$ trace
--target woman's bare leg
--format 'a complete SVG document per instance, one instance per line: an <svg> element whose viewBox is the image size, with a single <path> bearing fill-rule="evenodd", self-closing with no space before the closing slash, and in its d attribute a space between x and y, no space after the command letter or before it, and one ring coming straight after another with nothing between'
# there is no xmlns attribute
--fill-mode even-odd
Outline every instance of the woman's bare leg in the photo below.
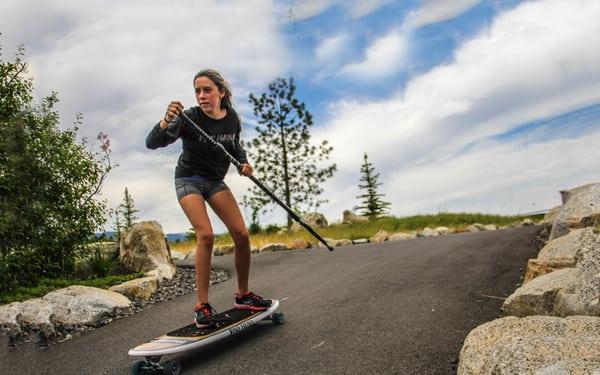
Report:
<svg viewBox="0 0 600 375"><path fill-rule="evenodd" d="M189 194L182 198L179 202L196 233L196 253L195 258L197 297L197 303L208 303L208 291L210 279L211 263L211 259L214 240L214 236L211 224L208 216L204 199L201 195L193 194Z"/></svg>
<svg viewBox="0 0 600 375"><path fill-rule="evenodd" d="M248 286L251 253L250 248L249 234L245 224L237 202L230 190L224 190L216 193L207 200L213 210L223 222L231 235L235 245L235 264L237 276L238 289L238 293L243 294L249 291Z"/></svg>

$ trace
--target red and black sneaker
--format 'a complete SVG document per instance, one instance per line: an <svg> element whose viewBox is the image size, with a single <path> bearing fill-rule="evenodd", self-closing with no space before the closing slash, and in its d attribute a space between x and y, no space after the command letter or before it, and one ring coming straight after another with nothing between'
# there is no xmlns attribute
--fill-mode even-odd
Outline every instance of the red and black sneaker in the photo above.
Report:
<svg viewBox="0 0 600 375"><path fill-rule="evenodd" d="M251 292L247 292L246 294L240 295L236 292L234 307L238 309L246 309L258 311L265 310L269 308L272 304L272 300L267 300Z"/></svg>
<svg viewBox="0 0 600 375"><path fill-rule="evenodd" d="M213 316L217 314L216 310L208 303L202 303L204 304L199 304L195 306L194 311L194 322L198 328L205 328L210 326L215 323L212 320Z"/></svg>

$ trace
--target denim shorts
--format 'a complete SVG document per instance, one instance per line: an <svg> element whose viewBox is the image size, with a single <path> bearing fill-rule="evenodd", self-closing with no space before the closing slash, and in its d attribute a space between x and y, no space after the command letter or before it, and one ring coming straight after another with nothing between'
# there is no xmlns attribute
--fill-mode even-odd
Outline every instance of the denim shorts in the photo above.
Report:
<svg viewBox="0 0 600 375"><path fill-rule="evenodd" d="M194 175L195 176L175 178L175 187L178 200L180 200L187 195L192 194L197 194L202 196L206 201L213 195L218 192L229 189L223 180L209 180L203 177Z"/></svg>

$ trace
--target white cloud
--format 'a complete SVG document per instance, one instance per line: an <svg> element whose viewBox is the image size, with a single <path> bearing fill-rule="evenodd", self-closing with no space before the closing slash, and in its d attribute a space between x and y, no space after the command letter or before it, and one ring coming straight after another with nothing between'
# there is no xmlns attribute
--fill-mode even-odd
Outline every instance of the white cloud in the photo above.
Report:
<svg viewBox="0 0 600 375"><path fill-rule="evenodd" d="M559 153L556 147L567 145L592 154L596 152L586 139L563 143L555 142L535 148L543 156L537 157L523 146L507 145L454 158L465 146L508 131L519 125L542 118L549 118L600 101L600 49L592 47L600 45L600 3L593 1L572 1L549 0L525 3L497 17L489 29L458 48L453 62L435 69L410 81L402 93L376 102L344 101L331 105L331 122L318 136L330 140L335 148L333 158L338 164L338 178L349 180L350 174L357 178L362 155L364 151L387 178L388 195L396 195L396 209L417 212L436 196L437 204L461 200L450 193L464 191L463 207L475 205L466 198L478 192L480 196L486 191L481 184L490 185L489 191L499 194L492 186L503 186L510 190L536 182L531 171L545 171L552 183L548 191L566 181L585 180L593 176L591 163L585 165L591 169L573 169L573 164L579 162L574 153ZM354 195L340 196L337 190L331 190L341 202L352 201ZM520 182L513 178L520 170L523 176ZM550 161L558 169L546 169ZM487 207L509 207L492 203ZM458 185L460 179L472 184ZM564 154L566 161L559 162Z"/></svg>
<svg viewBox="0 0 600 375"><path fill-rule="evenodd" d="M351 19L356 19L367 16L384 5L389 4L392 0L373 0L369 1L359 0L296 0L290 4L284 5L280 5L279 13L283 16L285 16L287 21L293 22L300 21L317 16L334 6L339 5L344 7Z"/></svg>
<svg viewBox="0 0 600 375"><path fill-rule="evenodd" d="M339 0L296 0L290 7L286 9L288 16L292 22L300 21L306 19L316 16L328 9L335 4Z"/></svg>
<svg viewBox="0 0 600 375"><path fill-rule="evenodd" d="M359 62L347 64L341 68L340 73L341 74L352 79L361 80L368 80L385 78L401 70L407 47L407 41L405 36L397 29L387 34L374 40L366 49L364 59Z"/></svg>
<svg viewBox="0 0 600 375"><path fill-rule="evenodd" d="M345 33L342 33L323 39L315 49L315 56L318 63L325 64L336 64L344 55L349 47L349 43L351 42L351 36Z"/></svg>
<svg viewBox="0 0 600 375"><path fill-rule="evenodd" d="M451 1L443 0L422 0L420 8L416 12L412 13L408 20L410 27L415 28L421 27L430 24L445 21L455 17L477 4L481 2L481 0L455 0Z"/></svg>
<svg viewBox="0 0 600 375"><path fill-rule="evenodd" d="M553 207L560 204L560 196L558 191L596 181L595 167L600 161L600 156L596 146L600 140L600 131L586 136L573 139L558 139L546 142L527 145L517 141L506 144L490 142L468 153L455 158L425 165L413 166L408 165L398 169L389 176L385 189L395 208L404 214L429 213L436 212L440 209L452 211L490 212L506 214L524 213Z"/></svg>
<svg viewBox="0 0 600 375"><path fill-rule="evenodd" d="M351 18L355 19L367 16L379 8L392 2L391 0L372 0L368 1L360 0L344 1L343 3L350 7L349 11Z"/></svg>

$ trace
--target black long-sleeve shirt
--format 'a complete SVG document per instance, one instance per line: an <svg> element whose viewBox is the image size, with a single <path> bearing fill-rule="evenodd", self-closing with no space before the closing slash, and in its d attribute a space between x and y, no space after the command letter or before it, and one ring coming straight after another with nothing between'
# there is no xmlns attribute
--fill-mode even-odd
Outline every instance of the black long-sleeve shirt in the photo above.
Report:
<svg viewBox="0 0 600 375"><path fill-rule="evenodd" d="M210 180L220 180L224 178L230 165L229 161L222 151L213 146L200 135L182 116L178 116L170 123L168 128L164 130L160 128L160 123L156 124L152 129L146 139L146 146L150 149L165 147L181 137L183 150L178 161L174 177L188 177L194 175L202 176ZM184 110L185 114L203 129L214 140L222 144L228 152L241 163L248 163L246 153L240 144L240 137L241 127L239 117L233 109L228 109L225 117L217 120L209 117L197 106Z"/></svg>

